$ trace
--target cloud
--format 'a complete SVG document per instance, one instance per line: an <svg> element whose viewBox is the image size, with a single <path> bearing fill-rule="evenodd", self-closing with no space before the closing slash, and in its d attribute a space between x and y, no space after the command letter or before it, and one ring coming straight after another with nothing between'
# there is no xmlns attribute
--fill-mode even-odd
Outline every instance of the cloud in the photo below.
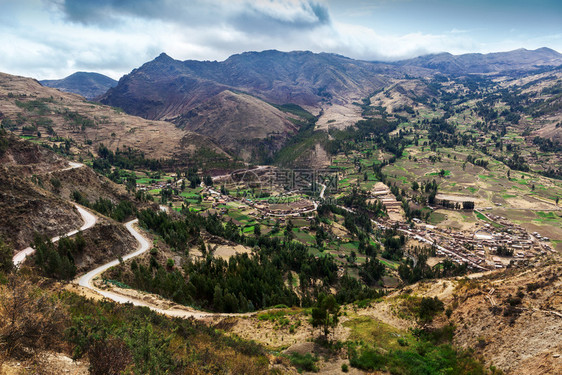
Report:
<svg viewBox="0 0 562 375"><path fill-rule="evenodd" d="M524 38L512 34L509 38L489 37L487 33L459 25L441 32L403 23L399 31L390 31L381 24L362 24L342 15L342 9L352 11L372 5L371 0L352 0L344 6L334 0L198 0L184 1L162 0L0 0L0 38L2 42L0 57L0 71L40 78L61 78L78 70L95 71L117 78L164 52L177 59L222 60L236 53L274 49L285 51L300 50L337 53L353 58L368 60L396 60L424 54L447 51L452 53L485 52L519 48L537 48L545 45L561 50L562 42L559 33L545 33ZM370 6L368 14L379 10ZM486 39L479 38L480 34L486 34Z"/></svg>
<svg viewBox="0 0 562 375"><path fill-rule="evenodd" d="M94 25L105 28L118 27L123 18L137 18L167 22L171 22L188 27L201 26L214 27L220 24L232 24L238 29L253 32L259 27L261 32L275 32L282 28L289 29L297 28L302 29L313 28L330 22L329 9L323 4L309 0L232 0L228 1L220 0L196 0L179 2L171 0L54 0L67 21L87 25Z"/></svg>

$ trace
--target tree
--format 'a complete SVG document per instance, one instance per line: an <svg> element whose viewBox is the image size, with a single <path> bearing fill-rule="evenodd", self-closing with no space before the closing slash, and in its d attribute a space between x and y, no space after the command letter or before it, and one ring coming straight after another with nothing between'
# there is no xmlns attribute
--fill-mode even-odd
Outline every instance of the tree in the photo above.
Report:
<svg viewBox="0 0 562 375"><path fill-rule="evenodd" d="M327 295L319 293L316 305L312 310L312 324L314 328L321 327L323 330L324 336L328 337L330 328L335 328L338 324L340 312L340 307L336 300L334 295Z"/></svg>
<svg viewBox="0 0 562 375"><path fill-rule="evenodd" d="M12 270L13 266L13 262L12 258L13 252L11 248L5 243L2 237L0 237L0 272L8 273Z"/></svg>
<svg viewBox="0 0 562 375"><path fill-rule="evenodd" d="M423 297L420 302L416 315L419 324L423 325L431 323L436 315L444 310L444 306L443 302L436 297L432 298L428 297Z"/></svg>
<svg viewBox="0 0 562 375"><path fill-rule="evenodd" d="M213 181L211 176L210 175L206 175L204 178L204 182L206 186L213 186Z"/></svg>
<svg viewBox="0 0 562 375"><path fill-rule="evenodd" d="M419 185L417 181L413 181L412 184L412 189L413 191L417 191L419 189Z"/></svg>
<svg viewBox="0 0 562 375"><path fill-rule="evenodd" d="M468 210L473 210L475 205L473 201L463 201L463 209Z"/></svg>

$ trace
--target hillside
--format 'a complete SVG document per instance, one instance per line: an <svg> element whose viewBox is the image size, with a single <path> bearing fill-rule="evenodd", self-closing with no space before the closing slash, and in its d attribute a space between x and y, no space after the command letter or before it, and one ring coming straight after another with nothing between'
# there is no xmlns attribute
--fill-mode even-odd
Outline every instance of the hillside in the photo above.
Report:
<svg viewBox="0 0 562 375"><path fill-rule="evenodd" d="M72 205L58 196L48 187L52 186L50 172L67 164L62 159L38 146L19 140L14 137L4 134L0 134L0 142L2 146L0 153L0 184L2 188L0 192L0 235L5 239L17 250L27 247L33 239L35 233L40 233L52 237L65 233L81 225L81 217Z"/></svg>
<svg viewBox="0 0 562 375"><path fill-rule="evenodd" d="M86 157L89 153L96 154L101 143L111 150L126 150L130 148L143 154L152 159L174 159L185 164L194 162L199 150L203 149L214 158L231 159L228 155L208 137L179 129L171 123L162 121L151 121L128 115L117 109L87 101L75 94L65 93L52 88L42 86L33 79L9 75L0 73L0 116L4 128L13 132L49 145L66 153Z"/></svg>
<svg viewBox="0 0 562 375"><path fill-rule="evenodd" d="M298 116L291 116L257 98L244 94L239 94L226 90L211 98L205 102L192 109L186 114L171 120L180 127L212 139L230 153L241 157L247 160L255 160L259 158L259 153L270 155L281 148L288 138L295 134L298 128L293 122Z"/></svg>
<svg viewBox="0 0 562 375"><path fill-rule="evenodd" d="M108 89L117 85L117 81L102 74L89 72L76 72L65 78L56 80L43 80L39 82L45 86L55 88L61 91L78 94L88 99L92 99L105 93Z"/></svg>

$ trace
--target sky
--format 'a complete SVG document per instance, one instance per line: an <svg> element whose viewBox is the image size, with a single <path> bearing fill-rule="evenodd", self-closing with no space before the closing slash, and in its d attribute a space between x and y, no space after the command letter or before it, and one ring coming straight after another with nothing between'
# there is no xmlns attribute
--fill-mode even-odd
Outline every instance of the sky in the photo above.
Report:
<svg viewBox="0 0 562 375"><path fill-rule="evenodd" d="M390 61L414 57L430 53L449 52L455 54L478 52L482 53L548 47L562 52L562 1L556 0L306 0L0 0L0 72L42 79L62 78L76 71L89 71L101 73L117 79L163 52L178 60L223 60L236 53L274 49L283 51L302 50L337 53L356 59Z"/></svg>

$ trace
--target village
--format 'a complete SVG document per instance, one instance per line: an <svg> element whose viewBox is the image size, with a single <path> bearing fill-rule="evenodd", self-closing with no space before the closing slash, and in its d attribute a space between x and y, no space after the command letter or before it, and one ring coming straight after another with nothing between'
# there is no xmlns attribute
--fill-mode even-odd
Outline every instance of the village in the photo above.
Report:
<svg viewBox="0 0 562 375"><path fill-rule="evenodd" d="M460 231L428 224L415 217L410 224L405 221L401 211L401 204L385 184L377 182L371 191L371 202L378 199L384 207L389 217L373 219L373 224L380 229L395 228L412 240L433 248L437 258L447 258L459 264L466 264L470 270L481 271L524 265L532 258L555 251L549 244L549 239L536 232L530 233L520 225L514 224L505 218L489 213L490 207L476 208L473 213L482 219L475 223L472 231ZM299 219L304 223L300 230L307 232L314 213L323 199L324 187L322 191L322 197L304 194L298 189L288 190L279 184L264 184L260 181L271 181L272 168L260 168L259 173L251 173L252 181L233 180L229 175L220 176L213 178L214 186L206 186L203 182L197 189L197 202L201 215L217 214L235 221L237 225L243 226L244 222L232 214L233 209L242 213L241 217L248 217L248 224L257 224L273 220L284 224L290 219ZM137 186L139 189L156 192L166 189L178 189L182 183L182 179L169 178ZM189 200L179 194L174 194L168 203L171 207L178 209ZM224 194L225 189L231 189L230 193ZM249 194L250 190L254 193L259 190L259 194ZM215 187L221 183L221 188Z"/></svg>

